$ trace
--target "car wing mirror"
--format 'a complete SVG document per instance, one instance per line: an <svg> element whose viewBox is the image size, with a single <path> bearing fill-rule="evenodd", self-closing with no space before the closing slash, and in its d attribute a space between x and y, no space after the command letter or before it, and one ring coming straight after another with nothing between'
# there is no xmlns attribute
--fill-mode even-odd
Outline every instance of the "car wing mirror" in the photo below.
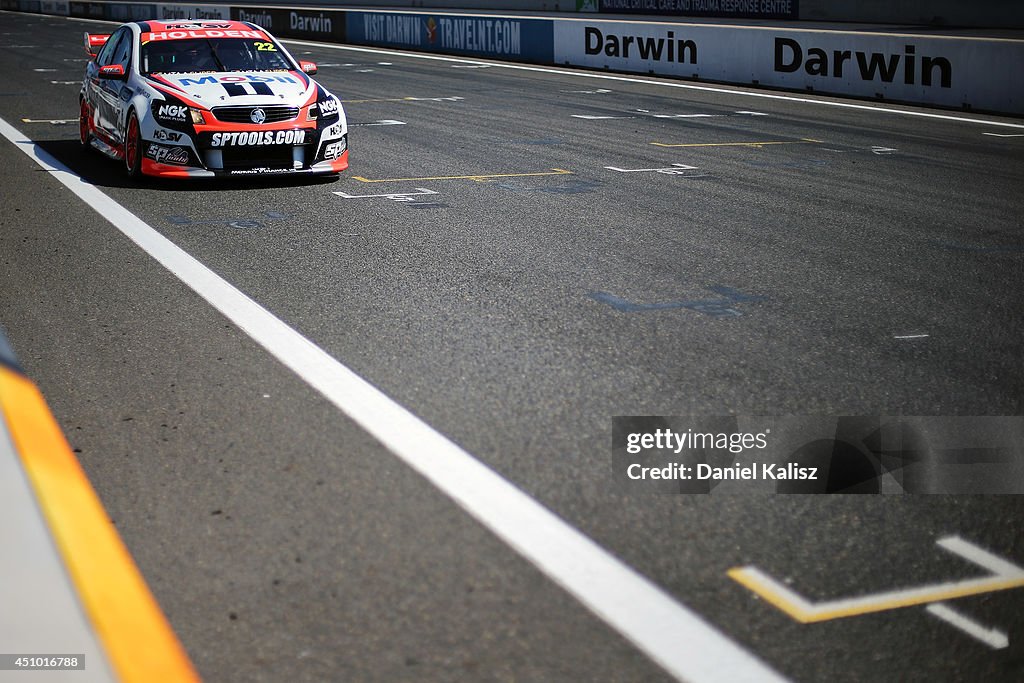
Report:
<svg viewBox="0 0 1024 683"><path fill-rule="evenodd" d="M125 70L123 66L119 64L112 64L99 67L99 76L104 79L123 80L125 77Z"/></svg>

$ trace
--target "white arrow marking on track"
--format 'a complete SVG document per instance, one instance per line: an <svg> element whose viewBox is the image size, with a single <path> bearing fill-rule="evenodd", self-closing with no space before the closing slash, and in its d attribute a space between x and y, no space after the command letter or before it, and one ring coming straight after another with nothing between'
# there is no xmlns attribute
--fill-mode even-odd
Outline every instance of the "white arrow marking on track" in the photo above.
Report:
<svg viewBox="0 0 1024 683"><path fill-rule="evenodd" d="M696 170L697 167L687 165L673 162L672 167L664 168L627 169L611 166L604 167L607 169L625 173L640 172L654 172L671 175L680 174L688 170Z"/></svg>
<svg viewBox="0 0 1024 683"><path fill-rule="evenodd" d="M418 192L393 193L362 195L352 195L339 191L332 193L346 199L367 198L383 198L395 200L400 200L417 196L426 195L435 195L439 193L425 188L416 188Z"/></svg>
<svg viewBox="0 0 1024 683"><path fill-rule="evenodd" d="M1009 640L1007 634L995 628L989 629L964 615L954 610L945 603L935 603L927 606L926 611L987 645L993 649L1003 649L1009 646Z"/></svg>

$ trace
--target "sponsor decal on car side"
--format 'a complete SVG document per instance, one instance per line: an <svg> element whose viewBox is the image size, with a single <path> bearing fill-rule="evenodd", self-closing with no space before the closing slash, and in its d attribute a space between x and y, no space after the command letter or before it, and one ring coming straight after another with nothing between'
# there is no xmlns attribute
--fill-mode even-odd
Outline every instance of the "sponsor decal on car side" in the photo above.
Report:
<svg viewBox="0 0 1024 683"><path fill-rule="evenodd" d="M144 155L158 163L177 165L189 165L189 160L188 152L185 148L179 147L171 147L150 143Z"/></svg>
<svg viewBox="0 0 1024 683"><path fill-rule="evenodd" d="M242 146L285 145L297 145L305 143L306 134L304 130L283 130L279 131L263 131L215 133L211 136L211 147Z"/></svg>
<svg viewBox="0 0 1024 683"><path fill-rule="evenodd" d="M182 124L187 122L188 118L188 109L185 105L169 104L160 104L155 109L154 116L159 121Z"/></svg>
<svg viewBox="0 0 1024 683"><path fill-rule="evenodd" d="M343 154L347 147L347 141L344 139L327 144L324 149L324 160L334 160L338 158Z"/></svg>
<svg viewBox="0 0 1024 683"><path fill-rule="evenodd" d="M321 113L324 117L329 117L337 115L339 107L338 101L332 97L318 102L318 106Z"/></svg>
<svg viewBox="0 0 1024 683"><path fill-rule="evenodd" d="M157 128L159 129L154 130L152 137L156 140L166 142L177 142L183 138L183 133Z"/></svg>

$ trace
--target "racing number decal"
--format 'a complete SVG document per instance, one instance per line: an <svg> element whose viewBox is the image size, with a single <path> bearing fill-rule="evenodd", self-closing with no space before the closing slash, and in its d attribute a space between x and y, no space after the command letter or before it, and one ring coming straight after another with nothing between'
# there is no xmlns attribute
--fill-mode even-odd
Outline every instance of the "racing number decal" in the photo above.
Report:
<svg viewBox="0 0 1024 683"><path fill-rule="evenodd" d="M273 43L269 42L255 42L254 45L257 51L269 51L273 52L277 51Z"/></svg>

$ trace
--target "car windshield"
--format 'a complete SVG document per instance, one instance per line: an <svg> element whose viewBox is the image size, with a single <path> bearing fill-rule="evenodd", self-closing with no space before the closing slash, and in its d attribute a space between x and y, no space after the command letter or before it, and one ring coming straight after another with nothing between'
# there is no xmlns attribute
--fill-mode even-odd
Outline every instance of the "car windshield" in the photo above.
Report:
<svg viewBox="0 0 1024 683"><path fill-rule="evenodd" d="M287 70L294 68L275 43L263 40L228 38L197 38L193 39L150 41L143 44L141 52L141 72L146 73L187 73L211 71L242 71Z"/></svg>

